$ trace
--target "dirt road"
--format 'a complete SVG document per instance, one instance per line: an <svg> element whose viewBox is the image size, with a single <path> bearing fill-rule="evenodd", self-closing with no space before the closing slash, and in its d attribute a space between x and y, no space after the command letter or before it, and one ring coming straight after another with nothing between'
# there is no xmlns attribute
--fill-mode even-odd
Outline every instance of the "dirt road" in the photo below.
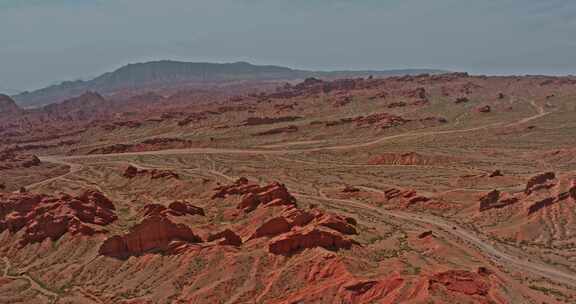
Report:
<svg viewBox="0 0 576 304"><path fill-rule="evenodd" d="M496 264L506 268L512 266L523 272L530 272L535 275L540 276L571 286L576 287L576 275L564 272L549 266L527 260L523 257L517 257L500 251L490 244L474 234L454 225L439 217L426 214L415 214L399 211L387 210L360 202L351 200L335 199L326 197L298 194L294 196L305 198L328 201L338 203L349 207L352 206L370 210L382 216L392 217L414 222L425 223L436 227L444 232L463 240L477 248L484 256Z"/></svg>
<svg viewBox="0 0 576 304"><path fill-rule="evenodd" d="M407 133L382 137L368 142L343 145L331 146L314 148L289 150L285 149L274 150L260 149L238 149L216 148L199 148L177 149L172 149L153 151L101 154L82 155L70 156L46 156L39 158L43 161L58 163L65 163L66 160L77 160L106 157L132 156L155 155L203 154L289 154L335 150L343 150L374 146L386 141L403 138L414 137L442 135L464 133L478 131L500 126L507 127L525 123L545 116L553 112L547 112L539 111L538 114L517 121L510 124L498 123L477 127L465 129L438 131Z"/></svg>

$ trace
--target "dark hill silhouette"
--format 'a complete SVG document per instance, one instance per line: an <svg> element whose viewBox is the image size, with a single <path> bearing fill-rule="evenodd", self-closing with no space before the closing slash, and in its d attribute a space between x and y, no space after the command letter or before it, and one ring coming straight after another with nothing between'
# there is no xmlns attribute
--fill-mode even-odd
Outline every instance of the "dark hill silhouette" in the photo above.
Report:
<svg viewBox="0 0 576 304"><path fill-rule="evenodd" d="M390 76L427 73L439 73L444 71L419 69L409 70L365 71L344 71L324 72L297 70L285 67L265 65L254 65L245 62L227 63L201 63L170 61L165 60L142 63L130 64L87 81L69 81L30 92L26 92L13 96L20 105L26 107L35 107L58 102L82 94L87 91L96 91L103 94L109 94L119 90L130 90L161 87L175 87L192 84L219 83L237 81L257 81L290 80L300 79L308 77L322 77L326 78L345 77L359 77L371 75L378 76Z"/></svg>

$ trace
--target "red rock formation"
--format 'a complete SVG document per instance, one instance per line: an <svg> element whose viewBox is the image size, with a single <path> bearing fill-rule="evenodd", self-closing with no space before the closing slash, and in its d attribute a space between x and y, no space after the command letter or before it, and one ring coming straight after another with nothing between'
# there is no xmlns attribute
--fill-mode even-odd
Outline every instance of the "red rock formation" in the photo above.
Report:
<svg viewBox="0 0 576 304"><path fill-rule="evenodd" d="M313 227L322 226L334 230L343 234L350 235L357 234L356 227L355 229L356 221L351 218L346 218L332 214L325 214L316 210L312 212L304 211L293 206L290 206L285 208L281 215L271 219L262 224L252 235L249 239L254 239L262 237L272 237L289 232L295 227L304 227L308 225L315 226Z"/></svg>
<svg viewBox="0 0 576 304"><path fill-rule="evenodd" d="M365 294L367 292L371 289L378 284L378 281L363 281L361 282L356 283L343 287L347 290L352 292L357 295Z"/></svg>
<svg viewBox="0 0 576 304"><path fill-rule="evenodd" d="M269 242L269 252L274 254L283 255L291 255L306 249L321 247L330 250L350 249L355 243L354 241L347 239L337 233L319 228L307 227L307 229L302 229L281 235Z"/></svg>
<svg viewBox="0 0 576 304"><path fill-rule="evenodd" d="M426 238L433 235L433 232L431 231L427 231L420 233L418 236L419 240L420 239Z"/></svg>
<svg viewBox="0 0 576 304"><path fill-rule="evenodd" d="M279 216L281 217L276 217L269 220L260 226L256 231L249 239L254 239L262 237L273 237L288 232L292 229L292 225L289 223L285 217Z"/></svg>
<svg viewBox="0 0 576 304"><path fill-rule="evenodd" d="M157 204L148 204L143 207L142 210L143 215L147 217L153 216L166 215L168 208L163 205Z"/></svg>
<svg viewBox="0 0 576 304"><path fill-rule="evenodd" d="M46 239L57 240L66 233L70 233L74 235L91 235L104 231L98 229L98 226L105 226L116 220L115 208L112 202L99 192L89 190L76 197L65 195L55 197L42 194L14 193L0 194L0 231L8 230L13 233L24 230L23 238L19 241L22 246L32 243L40 242Z"/></svg>
<svg viewBox="0 0 576 304"><path fill-rule="evenodd" d="M387 105L387 108L391 109L404 107L408 105L406 102L392 102Z"/></svg>
<svg viewBox="0 0 576 304"><path fill-rule="evenodd" d="M548 172L540 174L534 176L528 180L525 190L525 194L530 194L533 192L543 188L548 188L554 185L550 183L556 178L556 176L554 172Z"/></svg>
<svg viewBox="0 0 576 304"><path fill-rule="evenodd" d="M576 181L573 181L572 187L570 188L569 193L571 198L576 202Z"/></svg>
<svg viewBox="0 0 576 304"><path fill-rule="evenodd" d="M218 198L224 198L229 195L243 195L241 202L236 206L246 212L252 211L261 205L271 206L288 205L294 205L296 202L295 198L289 193L285 185L275 182L269 185L261 187L257 185L250 184L246 178L239 178L234 184L227 186L223 186L216 188L216 192L212 197L213 199Z"/></svg>
<svg viewBox="0 0 576 304"><path fill-rule="evenodd" d="M189 148L195 145L195 143L189 140L185 140L177 138L153 138L134 144L115 144L107 146L96 148L91 150L86 154L107 154L124 153L131 152L154 151L169 149L178 149Z"/></svg>
<svg viewBox="0 0 576 304"><path fill-rule="evenodd" d="M344 218L340 216L330 214L326 214L319 217L317 221L319 225L324 226L339 232L346 235L353 235L357 234L357 229Z"/></svg>
<svg viewBox="0 0 576 304"><path fill-rule="evenodd" d="M102 128L107 131L112 131L118 129L116 128L121 128L125 127L126 128L133 129L138 128L142 126L142 122L130 121L124 121L120 122L117 122L103 125Z"/></svg>
<svg viewBox="0 0 576 304"><path fill-rule="evenodd" d="M178 179L180 178L178 174L168 170L164 170L154 169L150 170L146 169L139 169L131 165L130 165L124 170L123 177L131 179L138 177L148 177L152 179Z"/></svg>
<svg viewBox="0 0 576 304"><path fill-rule="evenodd" d="M197 243L202 242L201 238L193 233L189 227L183 224L176 224L166 217L160 216L154 216L146 218L140 223L132 228L129 233L122 236L118 235L112 237L106 240L100 247L99 252L102 255L123 259L132 256L139 256L148 253L159 252L167 254L171 254L178 253L171 249L179 247L174 245L175 241L177 245L183 245L179 242L188 243Z"/></svg>
<svg viewBox="0 0 576 304"><path fill-rule="evenodd" d="M485 267L481 266L482 267L478 267L477 272L479 275L487 277L488 276L492 275L494 273L491 270Z"/></svg>
<svg viewBox="0 0 576 304"><path fill-rule="evenodd" d="M195 215L205 216L205 213L203 209L195 206L187 202L181 201L177 201L172 203L167 207L163 205L157 204L149 204L143 207L143 212L145 216L156 216L160 215L163 216L170 215L174 216Z"/></svg>
<svg viewBox="0 0 576 304"><path fill-rule="evenodd" d="M349 185L346 185L342 191L344 193L355 193L360 192L360 189Z"/></svg>
<svg viewBox="0 0 576 304"><path fill-rule="evenodd" d="M542 200L540 200L534 203L528 207L528 214L530 215L542 209L552 205L556 203L557 201L554 197L550 197Z"/></svg>
<svg viewBox="0 0 576 304"><path fill-rule="evenodd" d="M488 105L484 105L486 106L482 106L478 108L477 107L477 111L481 113L490 113L492 110L490 106Z"/></svg>
<svg viewBox="0 0 576 304"><path fill-rule="evenodd" d="M178 122L178 126L182 126L180 127L186 126L192 123L197 123L203 120L206 120L208 117L206 112L197 112L199 113L194 113L190 114L184 119Z"/></svg>
<svg viewBox="0 0 576 304"><path fill-rule="evenodd" d="M498 177L503 176L502 172L500 170L496 170L492 172L491 172L488 176L492 178L493 177Z"/></svg>
<svg viewBox="0 0 576 304"><path fill-rule="evenodd" d="M221 245L240 246L242 245L242 239L235 233L231 230L227 229L223 231L215 234L211 234L206 241L210 242L218 240L222 240L218 243Z"/></svg>
<svg viewBox="0 0 576 304"><path fill-rule="evenodd" d="M251 126L262 125L279 123L284 122L289 122L301 119L301 117L297 116L286 116L282 117L276 117L272 118L268 117L250 117L245 120L242 124L242 126Z"/></svg>
<svg viewBox="0 0 576 304"><path fill-rule="evenodd" d="M493 190L480 198L480 202L479 211L481 212L492 209L499 209L517 203L520 199L516 197L512 197L504 196L501 192L497 190Z"/></svg>
<svg viewBox="0 0 576 304"><path fill-rule="evenodd" d="M457 98L454 102L455 104L466 103L470 100L466 97L461 97Z"/></svg>
<svg viewBox="0 0 576 304"><path fill-rule="evenodd" d="M291 205L295 204L296 200L288 191L285 185L276 182L269 185L262 187L258 189L254 192L247 193L237 207L245 211L245 212L249 212L255 209L260 205L278 206L279 205Z"/></svg>
<svg viewBox="0 0 576 304"><path fill-rule="evenodd" d="M260 187L254 184L250 184L248 179L244 177L240 177L240 178L236 180L233 184L225 186L220 186L215 189L217 191L212 195L212 199L220 198L224 198L230 195L242 195L254 191Z"/></svg>
<svg viewBox="0 0 576 304"><path fill-rule="evenodd" d="M354 119L354 120L359 127L376 125L378 127L384 129L393 127L403 125L410 121L400 116L395 115L387 113L377 113L366 116L361 116Z"/></svg>
<svg viewBox="0 0 576 304"><path fill-rule="evenodd" d="M298 132L299 128L297 126L293 125L285 127L277 128L253 134L253 136L263 136L280 134L287 133L291 133Z"/></svg>
<svg viewBox="0 0 576 304"><path fill-rule="evenodd" d="M481 197L480 200L480 206L479 211L484 211L493 208L492 206L496 204L497 204L500 199L500 195L501 195L500 191L496 190L494 190Z"/></svg>
<svg viewBox="0 0 576 304"><path fill-rule="evenodd" d="M339 120L329 121L324 122L324 124L326 127L330 127L335 126L346 124L354 122L354 118L343 118Z"/></svg>
<svg viewBox="0 0 576 304"><path fill-rule="evenodd" d="M295 200L283 184L275 183L262 187L251 184L246 178L241 178L231 185L218 187L212 198L224 198L230 195L242 195L242 199L237 208L250 212L261 206L275 206L283 209L280 214L265 221L251 233L249 240L266 237L271 238L269 245L270 253L290 255L302 249L317 247L321 247L332 250L349 248L354 242L343 237L342 234L357 234L355 220L331 214L325 214L317 210L307 211L297 208Z"/></svg>
<svg viewBox="0 0 576 304"><path fill-rule="evenodd" d="M293 205L285 208L282 213L282 216L287 220L291 227L302 227L309 224L315 219L320 216L319 212L310 212L302 210Z"/></svg>
<svg viewBox="0 0 576 304"><path fill-rule="evenodd" d="M426 93L426 89L421 87L416 89L403 92L402 95L403 97L412 98L425 99L427 98Z"/></svg>
<svg viewBox="0 0 576 304"><path fill-rule="evenodd" d="M468 295L473 295L486 296L491 288L489 281L483 276L479 274L467 271L454 270L434 274L429 280L429 288L441 287L453 292L462 293Z"/></svg>
<svg viewBox="0 0 576 304"><path fill-rule="evenodd" d="M205 213L203 209L199 207L193 205L188 202L182 201L177 201L172 203L171 203L168 208L169 208L172 215L180 216L185 215L198 215L205 216Z"/></svg>
<svg viewBox="0 0 576 304"><path fill-rule="evenodd" d="M20 154L18 155L10 151L0 152L0 170L6 170L20 168L28 168L37 166L41 165L41 161L39 160L37 156L28 154Z"/></svg>

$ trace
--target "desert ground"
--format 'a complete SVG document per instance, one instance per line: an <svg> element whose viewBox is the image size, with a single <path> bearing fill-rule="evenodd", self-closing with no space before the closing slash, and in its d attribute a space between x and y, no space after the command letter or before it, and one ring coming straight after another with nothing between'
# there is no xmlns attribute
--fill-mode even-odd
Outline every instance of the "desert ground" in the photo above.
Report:
<svg viewBox="0 0 576 304"><path fill-rule="evenodd" d="M0 303L286 303L576 303L576 78L536 76L503 77L450 74L328 80L309 78L303 81L243 84L242 89L125 94L117 98L90 92L64 102L34 109L20 109L8 96L0 97Z"/></svg>

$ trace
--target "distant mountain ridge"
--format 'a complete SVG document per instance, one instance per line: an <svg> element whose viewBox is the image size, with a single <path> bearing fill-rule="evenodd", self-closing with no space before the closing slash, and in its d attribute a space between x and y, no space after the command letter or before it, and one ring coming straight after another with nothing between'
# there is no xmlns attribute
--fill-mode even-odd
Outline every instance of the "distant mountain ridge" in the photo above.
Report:
<svg viewBox="0 0 576 304"><path fill-rule="evenodd" d="M434 74L446 72L441 70L423 69L389 70L379 71L335 71L327 72L298 70L280 66L266 65L254 65L246 62L226 63L200 63L163 60L143 63L128 64L112 72L108 72L88 81L79 80L75 81L68 81L30 92L22 93L12 96L22 107L34 107L59 102L72 97L80 95L87 91L96 91L103 94L109 94L119 90L151 88L166 86L175 87L186 84L219 83L235 81L258 81L291 80L313 77L333 78L342 77L387 76L410 75L426 73Z"/></svg>
<svg viewBox="0 0 576 304"><path fill-rule="evenodd" d="M19 94L22 92L17 90L4 87L0 85L0 94L9 95L14 95Z"/></svg>

